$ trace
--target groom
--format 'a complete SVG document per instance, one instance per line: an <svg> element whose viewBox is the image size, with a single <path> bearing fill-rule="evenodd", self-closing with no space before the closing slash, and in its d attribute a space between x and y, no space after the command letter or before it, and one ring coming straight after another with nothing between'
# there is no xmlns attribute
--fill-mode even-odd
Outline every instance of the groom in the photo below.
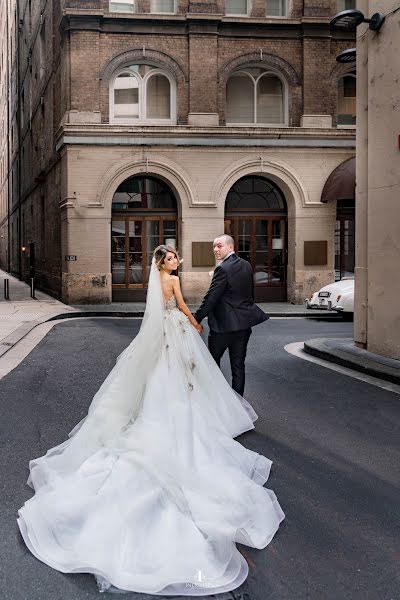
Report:
<svg viewBox="0 0 400 600"><path fill-rule="evenodd" d="M212 281L200 307L194 316L199 324L207 315L210 332L208 342L210 352L218 365L226 349L229 350L230 361L232 374L232 388L243 396L245 381L245 361L248 342L251 334L251 327L265 321L269 318L254 302L254 289L252 268L249 262L238 257L234 251L234 239L228 235L221 235L214 240L214 254L217 261L221 261L215 269Z"/></svg>

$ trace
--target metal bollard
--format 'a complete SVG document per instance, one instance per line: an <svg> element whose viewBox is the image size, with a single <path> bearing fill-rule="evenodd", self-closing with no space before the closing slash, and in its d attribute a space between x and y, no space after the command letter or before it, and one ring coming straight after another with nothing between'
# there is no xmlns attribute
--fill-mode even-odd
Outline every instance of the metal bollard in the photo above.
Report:
<svg viewBox="0 0 400 600"><path fill-rule="evenodd" d="M35 295L34 278L31 278L31 298L36 299Z"/></svg>
<svg viewBox="0 0 400 600"><path fill-rule="evenodd" d="M7 300L9 300L9 280L10 279L6 278L4 280L4 298Z"/></svg>

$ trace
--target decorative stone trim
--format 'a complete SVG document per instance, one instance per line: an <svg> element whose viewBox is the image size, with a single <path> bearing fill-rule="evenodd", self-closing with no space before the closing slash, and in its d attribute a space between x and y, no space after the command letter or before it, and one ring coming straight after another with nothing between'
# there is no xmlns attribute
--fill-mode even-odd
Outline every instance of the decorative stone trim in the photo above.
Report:
<svg viewBox="0 0 400 600"><path fill-rule="evenodd" d="M340 79L347 74L351 74L355 72L356 68L355 63L348 63L350 64L342 63L337 63L331 71L329 76L331 84L335 85L338 81Z"/></svg>
<svg viewBox="0 0 400 600"><path fill-rule="evenodd" d="M136 175L152 175L158 177L164 181L169 185L176 195L178 209L178 213L182 214L182 209L187 206L201 206L210 205L199 201L198 195L194 185L187 173L183 171L182 167L163 157L150 154L144 157L142 153L140 156L134 156L127 162L112 166L104 175L99 184L96 196L96 202L90 206L97 207L111 208L113 194L120 184L127 179Z"/></svg>
<svg viewBox="0 0 400 600"><path fill-rule="evenodd" d="M100 75L100 79L106 82L110 80L116 70L121 67L130 63L140 62L142 63L148 61L161 68L169 70L175 77L178 82L188 82L188 76L181 65L170 56L157 50L150 49L144 46L144 47L129 50L115 56L110 60L106 64L101 71Z"/></svg>
<svg viewBox="0 0 400 600"><path fill-rule="evenodd" d="M226 63L220 70L218 79L219 83L226 83L230 75L241 66L253 63L261 64L266 67L270 67L282 73L290 85L293 86L300 85L301 81L299 76L293 67L285 60L275 55L265 53L260 50L260 51L244 54Z"/></svg>
<svg viewBox="0 0 400 600"><path fill-rule="evenodd" d="M241 178L248 175L260 176L264 175L276 183L281 189L286 198L289 218L293 218L297 214L297 210L310 205L308 195L306 188L297 175L293 173L293 169L281 161L272 160L267 157L259 156L256 157L243 159L233 164L228 172L223 174L214 187L212 197L215 198L215 202L220 208L225 205L225 201L228 193L232 186Z"/></svg>

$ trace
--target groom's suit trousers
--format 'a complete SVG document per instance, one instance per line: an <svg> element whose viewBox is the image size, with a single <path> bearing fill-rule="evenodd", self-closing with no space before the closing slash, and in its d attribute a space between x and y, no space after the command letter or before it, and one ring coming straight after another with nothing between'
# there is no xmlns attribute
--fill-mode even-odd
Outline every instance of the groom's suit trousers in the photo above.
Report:
<svg viewBox="0 0 400 600"><path fill-rule="evenodd" d="M232 388L243 397L245 382L245 361L248 343L251 333L251 328L248 329L221 333L210 331L208 342L209 350L219 367L220 361L226 349L229 350L230 361L232 374Z"/></svg>

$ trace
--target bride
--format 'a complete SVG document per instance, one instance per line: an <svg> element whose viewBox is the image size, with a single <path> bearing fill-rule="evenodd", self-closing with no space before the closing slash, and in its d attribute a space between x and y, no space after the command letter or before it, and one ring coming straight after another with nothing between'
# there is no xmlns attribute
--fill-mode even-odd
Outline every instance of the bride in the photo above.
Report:
<svg viewBox="0 0 400 600"><path fill-rule="evenodd" d="M172 275L179 261L176 251L169 246L159 246L153 254L145 314L139 333L117 359L117 363L93 398L86 417L75 426L67 440L30 462L29 484L36 492L19 511L18 525L27 547L41 561L63 573L93 573L100 591L132 591L158 595L202 596L231 591L241 585L248 575L248 565L235 542L262 550L271 540L285 516L273 491L264 487L272 464L268 458L245 448L232 438L253 428L257 416L250 404L231 389L199 335L201 329L183 300L178 277Z"/></svg>

